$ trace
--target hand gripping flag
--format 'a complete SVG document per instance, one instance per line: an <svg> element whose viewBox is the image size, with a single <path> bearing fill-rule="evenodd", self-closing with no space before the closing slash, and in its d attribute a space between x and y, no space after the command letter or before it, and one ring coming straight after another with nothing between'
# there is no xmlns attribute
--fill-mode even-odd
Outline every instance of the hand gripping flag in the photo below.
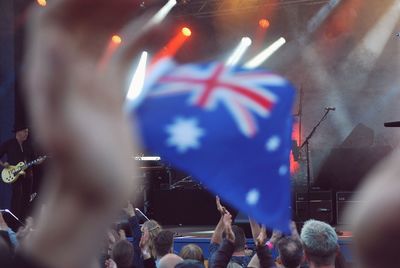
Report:
<svg viewBox="0 0 400 268"><path fill-rule="evenodd" d="M290 188L289 155L291 143L292 118L291 114L294 95L294 90L291 84L281 77L261 69L249 70L238 67L227 67L217 62L179 65L172 64L170 60L164 60L154 66L147 80L141 103L129 112L136 117L141 136L146 148L198 179L209 189L220 196L241 211L272 228L288 231L290 218Z"/></svg>

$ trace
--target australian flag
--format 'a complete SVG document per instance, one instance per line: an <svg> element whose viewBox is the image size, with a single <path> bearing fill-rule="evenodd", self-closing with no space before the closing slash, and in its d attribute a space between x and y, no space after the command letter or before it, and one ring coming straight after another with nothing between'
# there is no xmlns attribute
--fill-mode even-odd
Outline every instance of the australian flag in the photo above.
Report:
<svg viewBox="0 0 400 268"><path fill-rule="evenodd" d="M290 212L290 185L289 156L291 145L292 119L292 106L294 98L294 89L288 81L277 75L262 69L249 70L239 67L228 67L218 62L178 65L169 60L163 60L153 66L147 80L140 104L130 109L131 116L136 118L138 128L146 148L198 179L209 189L238 209L271 228L279 229L285 232L289 230Z"/></svg>

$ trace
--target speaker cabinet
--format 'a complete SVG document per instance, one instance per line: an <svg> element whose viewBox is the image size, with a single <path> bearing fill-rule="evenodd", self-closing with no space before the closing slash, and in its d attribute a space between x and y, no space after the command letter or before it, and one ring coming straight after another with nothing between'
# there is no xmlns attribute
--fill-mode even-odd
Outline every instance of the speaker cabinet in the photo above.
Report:
<svg viewBox="0 0 400 268"><path fill-rule="evenodd" d="M296 205L295 203L296 211L296 221L304 222L309 219L313 219L323 221L332 224L333 222L333 216L332 193L329 191L319 191L317 192L310 192L309 196L307 196L307 193L296 193Z"/></svg>
<svg viewBox="0 0 400 268"><path fill-rule="evenodd" d="M352 207L350 208L355 209L362 204L362 200L356 199L356 193L354 192L337 192L336 195L336 210L337 224L344 225L349 224L345 218L344 217L345 212L347 208Z"/></svg>

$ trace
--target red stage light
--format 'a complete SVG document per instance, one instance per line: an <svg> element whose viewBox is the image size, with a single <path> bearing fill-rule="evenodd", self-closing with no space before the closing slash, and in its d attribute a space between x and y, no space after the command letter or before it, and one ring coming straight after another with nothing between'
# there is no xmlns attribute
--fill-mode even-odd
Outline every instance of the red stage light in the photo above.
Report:
<svg viewBox="0 0 400 268"><path fill-rule="evenodd" d="M122 38L118 35L113 35L112 38L112 42L116 44L120 44L122 42Z"/></svg>
<svg viewBox="0 0 400 268"><path fill-rule="evenodd" d="M270 24L269 20L265 19L260 19L259 22L259 26L264 29L267 29L270 25Z"/></svg>
<svg viewBox="0 0 400 268"><path fill-rule="evenodd" d="M183 27L181 31L183 35L187 37L191 36L191 30L189 28L185 27Z"/></svg>
<svg viewBox="0 0 400 268"><path fill-rule="evenodd" d="M38 5L43 6L41 7L45 7L47 5L47 1L45 0L37 0Z"/></svg>

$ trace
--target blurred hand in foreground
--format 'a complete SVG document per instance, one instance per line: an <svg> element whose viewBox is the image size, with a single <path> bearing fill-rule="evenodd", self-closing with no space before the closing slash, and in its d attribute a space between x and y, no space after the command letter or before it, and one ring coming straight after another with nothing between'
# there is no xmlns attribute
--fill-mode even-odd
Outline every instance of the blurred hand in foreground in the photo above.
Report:
<svg viewBox="0 0 400 268"><path fill-rule="evenodd" d="M101 242L107 228L125 200L129 199L136 185L132 156L135 149L130 125L123 112L124 92L125 80L132 57L139 54L146 35L155 34L145 26L149 20L149 14L133 19L138 11L139 1L125 0L110 1L102 0L59 0L49 2L45 8L35 8L30 11L29 30L25 85L33 125L38 142L44 150L52 153L53 159L42 201L47 205L46 212L39 217L35 233L30 241L24 245L25 253L48 267L89 267L91 260L97 256ZM117 32L128 33L119 46L110 42L112 36Z"/></svg>

